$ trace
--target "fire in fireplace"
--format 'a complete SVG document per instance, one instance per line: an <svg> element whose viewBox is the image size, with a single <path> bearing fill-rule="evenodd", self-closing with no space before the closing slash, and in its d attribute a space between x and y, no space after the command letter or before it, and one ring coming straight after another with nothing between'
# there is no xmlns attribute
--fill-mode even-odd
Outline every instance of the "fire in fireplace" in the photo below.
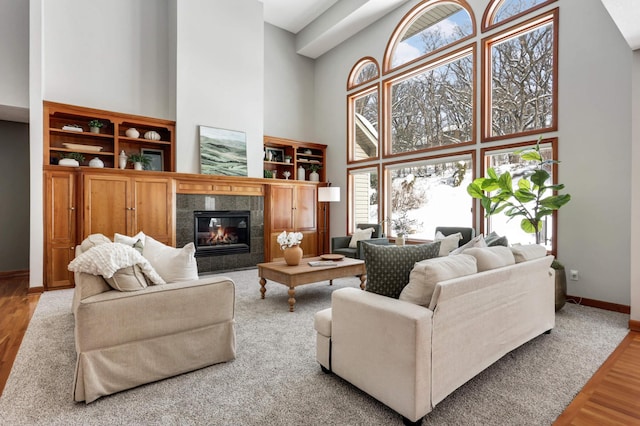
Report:
<svg viewBox="0 0 640 426"><path fill-rule="evenodd" d="M196 248L195 256L211 256L231 254L246 253L250 252L250 211L194 211L194 241Z"/></svg>

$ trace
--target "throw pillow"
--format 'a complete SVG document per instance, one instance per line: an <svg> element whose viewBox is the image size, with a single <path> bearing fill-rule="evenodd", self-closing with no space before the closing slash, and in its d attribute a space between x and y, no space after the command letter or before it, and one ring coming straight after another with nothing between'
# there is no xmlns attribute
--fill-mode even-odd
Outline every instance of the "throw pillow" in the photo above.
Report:
<svg viewBox="0 0 640 426"><path fill-rule="evenodd" d="M403 289L409 281L409 275L416 262L427 259L438 257L441 242L429 243L431 244L409 245L403 246L364 244L364 253L367 276L366 292L368 291L397 299Z"/></svg>
<svg viewBox="0 0 640 426"><path fill-rule="evenodd" d="M547 251L545 247L541 245L535 244L530 244L526 245L519 245L510 247L515 259L515 262L518 263L543 257L547 255Z"/></svg>
<svg viewBox="0 0 640 426"><path fill-rule="evenodd" d="M106 282L114 289L120 291L134 291L141 290L147 287L147 283L144 275L138 265L134 265L120 269L110 278L105 278Z"/></svg>
<svg viewBox="0 0 640 426"><path fill-rule="evenodd" d="M352 236L349 244L349 248L357 248L357 243L358 241L371 239L371 236L374 231L374 228L368 228L364 229L356 229Z"/></svg>
<svg viewBox="0 0 640 426"><path fill-rule="evenodd" d="M476 259L472 256L465 254L461 254L456 256L439 257L422 261L416 263L410 274L409 281L400 294L399 299L423 306L428 307L430 303L435 288L438 283L444 281L476 273L477 271Z"/></svg>
<svg viewBox="0 0 640 426"><path fill-rule="evenodd" d="M98 245L107 243L111 243L110 239L102 234L92 234L85 238L80 245L82 252L85 252L94 247Z"/></svg>
<svg viewBox="0 0 640 426"><path fill-rule="evenodd" d="M493 230L490 234L485 237L485 241L486 243L489 247L501 245L502 246L508 247L509 246L507 237L505 236L500 236L494 231Z"/></svg>
<svg viewBox="0 0 640 426"><path fill-rule="evenodd" d="M477 248L487 247L487 245L482 234L480 234L472 239L468 242L462 246L459 247L451 252L449 253L452 255L456 255L461 253L465 250L467 249L476 247Z"/></svg>
<svg viewBox="0 0 640 426"><path fill-rule="evenodd" d="M493 246L495 247L475 248L467 249L463 252L476 258L478 272L480 272L507 266L515 264L515 260L510 248L501 246Z"/></svg>
<svg viewBox="0 0 640 426"><path fill-rule="evenodd" d="M142 231L132 237L117 233L114 234L114 242L124 244L133 247L138 244L137 250L141 244L142 248L144 248L146 237Z"/></svg>
<svg viewBox="0 0 640 426"><path fill-rule="evenodd" d="M189 281L198 279L198 271L195 256L195 247L194 243L188 243L182 248L175 248L164 244L153 239L152 237L146 236L143 255L151 264L162 278L167 282Z"/></svg>
<svg viewBox="0 0 640 426"><path fill-rule="evenodd" d="M440 257L449 255L451 251L455 250L458 246L461 239L463 238L460 232L452 234L446 236L439 231L437 231L435 237L435 241L441 241L441 243L439 255Z"/></svg>

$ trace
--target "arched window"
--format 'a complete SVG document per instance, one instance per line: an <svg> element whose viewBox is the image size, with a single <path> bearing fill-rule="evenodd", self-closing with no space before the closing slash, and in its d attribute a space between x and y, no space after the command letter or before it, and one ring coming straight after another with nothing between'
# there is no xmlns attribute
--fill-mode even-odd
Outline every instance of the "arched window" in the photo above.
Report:
<svg viewBox="0 0 640 426"><path fill-rule="evenodd" d="M360 60L353 68L349 75L347 86L347 90L349 90L373 80L379 77L379 67L376 60L370 57L367 57Z"/></svg>
<svg viewBox="0 0 640 426"><path fill-rule="evenodd" d="M390 38L385 54L383 69L385 73L404 65L459 43L475 35L475 22L471 10L463 0L436 1L432 0L419 4L405 16Z"/></svg>
<svg viewBox="0 0 640 426"><path fill-rule="evenodd" d="M482 31L484 32L499 25L513 20L548 4L558 0L493 0L486 9L482 21Z"/></svg>

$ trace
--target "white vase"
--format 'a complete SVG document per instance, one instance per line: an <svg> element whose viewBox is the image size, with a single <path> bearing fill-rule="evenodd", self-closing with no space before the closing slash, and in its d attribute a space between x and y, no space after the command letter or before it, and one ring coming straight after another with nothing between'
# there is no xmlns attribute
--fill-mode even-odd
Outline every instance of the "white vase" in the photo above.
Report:
<svg viewBox="0 0 640 426"><path fill-rule="evenodd" d="M135 162L134 165L134 170L143 170L143 164L140 162Z"/></svg>
<svg viewBox="0 0 640 426"><path fill-rule="evenodd" d="M162 139L161 138L158 132L154 131L147 131L144 135L144 139L157 141L158 140Z"/></svg>
<svg viewBox="0 0 640 426"><path fill-rule="evenodd" d="M79 167L79 163L77 160L70 158L63 158L59 160L58 165L62 166L75 167Z"/></svg>
<svg viewBox="0 0 640 426"><path fill-rule="evenodd" d="M119 155L119 168L121 169L125 169L127 164L127 156L124 150L123 149Z"/></svg>
<svg viewBox="0 0 640 426"><path fill-rule="evenodd" d="M319 182L319 174L316 172L314 171L309 174L309 180L315 182Z"/></svg>
<svg viewBox="0 0 640 426"><path fill-rule="evenodd" d="M138 130L134 128L130 128L126 130L125 134L127 137L134 138L139 138L140 134Z"/></svg>
<svg viewBox="0 0 640 426"><path fill-rule="evenodd" d="M396 237L395 244L398 246L404 246L405 244L405 236L403 235L399 235Z"/></svg>
<svg viewBox="0 0 640 426"><path fill-rule="evenodd" d="M102 168L104 167L104 163L100 158L96 157L94 157L89 163L89 167L98 168Z"/></svg>
<svg viewBox="0 0 640 426"><path fill-rule="evenodd" d="M298 174L297 176L298 180L305 180L305 170L301 165L298 169Z"/></svg>

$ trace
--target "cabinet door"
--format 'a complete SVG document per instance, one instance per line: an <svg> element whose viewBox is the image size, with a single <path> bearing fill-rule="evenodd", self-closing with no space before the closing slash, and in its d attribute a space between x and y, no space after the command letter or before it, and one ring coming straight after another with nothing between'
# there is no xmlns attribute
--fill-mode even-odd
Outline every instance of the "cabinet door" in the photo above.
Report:
<svg viewBox="0 0 640 426"><path fill-rule="evenodd" d="M45 174L45 251L46 255L45 262L45 285L47 289L73 286L73 275L67 268L69 262L73 259L76 241L76 199L75 174L70 172L50 172Z"/></svg>
<svg viewBox="0 0 640 426"><path fill-rule="evenodd" d="M295 230L300 232L307 231L316 231L317 225L316 215L317 193L317 187L314 185L299 185L296 189L294 208L294 218Z"/></svg>
<svg viewBox="0 0 640 426"><path fill-rule="evenodd" d="M126 235L132 235L132 225L131 181L130 177L114 175L84 175L83 208L83 239L91 234L102 233L112 240L115 232Z"/></svg>
<svg viewBox="0 0 640 426"><path fill-rule="evenodd" d="M134 178L134 201L133 205L134 209L134 229L132 234L142 231L145 235L149 235L156 240L168 245L174 245L173 220L174 193L171 179L157 178L143 178Z"/></svg>
<svg viewBox="0 0 640 426"><path fill-rule="evenodd" d="M274 232L280 232L284 230L289 232L294 230L294 186L285 186L273 185L270 189L270 197L271 231Z"/></svg>

